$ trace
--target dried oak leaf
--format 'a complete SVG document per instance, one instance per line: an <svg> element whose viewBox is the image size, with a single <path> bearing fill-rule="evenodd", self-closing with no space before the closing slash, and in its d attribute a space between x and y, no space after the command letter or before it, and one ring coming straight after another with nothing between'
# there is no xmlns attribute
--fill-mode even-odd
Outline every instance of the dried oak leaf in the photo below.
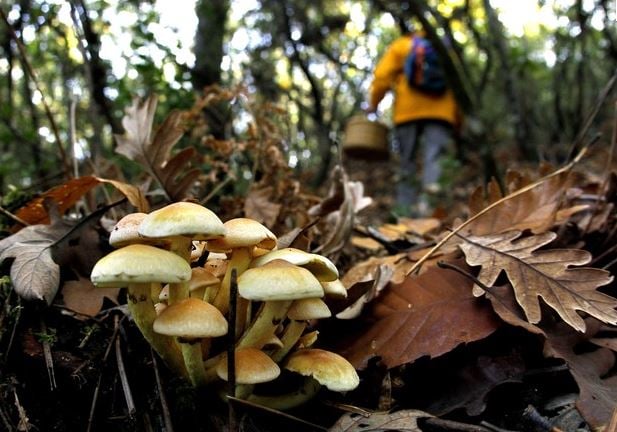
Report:
<svg viewBox="0 0 617 432"><path fill-rule="evenodd" d="M92 317L96 315L101 309L105 296L117 305L118 299L119 288L96 288L89 279L80 277L79 280L75 280L67 281L63 286L61 290L65 306L69 309L77 312L82 315Z"/></svg>
<svg viewBox="0 0 617 432"><path fill-rule="evenodd" d="M184 133L182 126L182 114L177 111L171 112L152 136L153 123L157 102L156 96L153 95L144 100L135 97L131 106L126 109L122 122L125 132L121 135L115 135L117 142L116 152L142 165L149 174L159 182L169 199L174 200L179 200L185 197L187 191L198 177L200 172L197 168L190 169L186 168L196 154L196 150L192 147L185 148L172 157L170 153L173 146L177 143Z"/></svg>
<svg viewBox="0 0 617 432"><path fill-rule="evenodd" d="M478 235L490 234L513 230L523 230L528 229L535 233L543 232L549 229L554 223L564 195L570 183L567 171L566 172L547 179L528 191L504 201L469 224L463 232ZM488 186L487 201L483 200L483 190L479 187L472 195L469 202L470 216L473 216L481 211L487 206L504 197L494 179ZM514 182L517 186L521 184Z"/></svg>
<svg viewBox="0 0 617 432"><path fill-rule="evenodd" d="M326 216L324 223L324 239L321 245L313 251L323 255L328 256L338 253L344 247L351 237L355 219L355 212L356 204L352 190L352 185L346 173L342 167L337 165L333 170L331 175L332 181L328 197L322 203L312 207L309 211L309 216Z"/></svg>
<svg viewBox="0 0 617 432"><path fill-rule="evenodd" d="M556 237L556 233L548 232L513 241L521 236L521 231L513 231L505 233L487 236L470 236L459 246L465 255L468 264L473 266L482 265L478 278L485 286L493 286L501 270L505 271L512 285L517 301L522 307L529 322L535 324L541 320L540 297L559 314L564 321L579 331L585 331L585 323L577 311L584 311L602 321L612 324L617 324L617 299L595 290L600 286L610 283L614 279L608 271L592 268L568 268L572 265L583 265L591 262L591 254L584 250L570 249L561 249L537 251L537 249L549 243ZM477 285L473 287L475 295L482 295L485 291Z"/></svg>
<svg viewBox="0 0 617 432"><path fill-rule="evenodd" d="M45 192L22 207L15 213L16 216L32 225L41 224L48 224L50 220L49 215L43 203L47 201L54 203L57 207L59 213L62 214L71 207L88 192L96 186L102 183L108 183L112 185L117 189L140 211L147 212L149 208L148 203L143 194L137 187L119 181L106 179L93 176L85 176L72 179L61 185L55 187Z"/></svg>
<svg viewBox="0 0 617 432"><path fill-rule="evenodd" d="M335 424L329 430L329 432L370 432L391 431L420 432L423 430L418 427L418 419L434 417L434 416L425 412L417 410L402 410L394 412L373 412L367 416L356 413L348 413L339 418Z"/></svg>
<svg viewBox="0 0 617 432"><path fill-rule="evenodd" d="M356 368L363 368L369 359L379 355L388 369L412 362L425 355L435 357L447 353L462 343L467 343L485 338L498 328L500 323L488 303L481 301L472 295L472 282L460 274L437 267L431 267L422 274L408 277L400 284L390 284L375 301L370 304L363 317L367 322L354 338L348 337L338 349Z"/></svg>
<svg viewBox="0 0 617 432"><path fill-rule="evenodd" d="M609 423L614 409L617 404L617 375L605 377L615 364L615 353L606 348L600 348L594 351L583 350L580 354L578 348L578 344L584 344L597 333L601 326L599 322L592 319L587 320L588 327L585 334L579 333L562 324L550 329L546 329L547 337L544 350L546 355L561 358L567 363L569 369L579 388L580 392L576 405L581 414L592 430L601 430Z"/></svg>
<svg viewBox="0 0 617 432"><path fill-rule="evenodd" d="M50 305L58 290L60 278L60 269L52 257L52 246L72 228L61 219L50 225L32 225L24 228L18 232L0 241L0 263L8 258L14 258L10 271L10 276L15 292L25 300L44 300Z"/></svg>
<svg viewBox="0 0 617 432"><path fill-rule="evenodd" d="M251 188L245 199L244 206L244 212L246 217L254 219L270 228L273 227L280 213L281 208L281 204L273 203L270 199L273 190L273 186L267 186L265 187L255 187Z"/></svg>

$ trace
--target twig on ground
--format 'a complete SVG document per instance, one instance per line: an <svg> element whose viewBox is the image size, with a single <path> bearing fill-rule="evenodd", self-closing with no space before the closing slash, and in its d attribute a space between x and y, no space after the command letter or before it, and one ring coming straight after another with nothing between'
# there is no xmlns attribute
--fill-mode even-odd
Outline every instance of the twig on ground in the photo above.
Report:
<svg viewBox="0 0 617 432"><path fill-rule="evenodd" d="M55 374L53 358L51 350L51 346L47 338L43 337L41 342L43 347L43 352L45 360L49 381L50 386L50 390L53 391L57 388L57 384L55 378ZM47 327L42 317L40 321L41 331L42 336L47 334Z"/></svg>
<svg viewBox="0 0 617 432"><path fill-rule="evenodd" d="M322 431L328 431L328 429L324 427L307 421L291 415L284 412L280 411L257 404L251 402L246 400L228 396L229 403L236 403L261 410L265 412L291 420L311 427L312 429Z"/></svg>
<svg viewBox="0 0 617 432"><path fill-rule="evenodd" d="M94 392L90 410L86 432L90 432L93 424L94 415L102 381L103 373L102 368L97 382ZM112 346L113 346L119 331L119 326L115 324L114 330L102 360L101 362L102 364L106 363L108 357L111 351Z"/></svg>
<svg viewBox="0 0 617 432"><path fill-rule="evenodd" d="M21 301L18 295L17 297L17 304L16 308L17 312L15 318L11 331L11 333L5 352L4 358L5 362L8 357L13 344L17 328L21 315ZM10 294L6 301L10 301Z"/></svg>
<svg viewBox="0 0 617 432"><path fill-rule="evenodd" d="M122 388L126 402L129 417L133 417L135 415L136 409L133 399L132 394L129 383L124 364L121 347L121 339L117 337L115 341L115 351L118 370L120 378ZM115 318L115 325L119 326L119 320L117 316Z"/></svg>
<svg viewBox="0 0 617 432"><path fill-rule="evenodd" d="M157 387L159 398L161 405L161 409L165 428L165 432L172 432L174 431L168 404L167 403L161 379L157 361L154 352L151 347L151 354Z"/></svg>
<svg viewBox="0 0 617 432"><path fill-rule="evenodd" d="M0 213L1 213L14 221L19 224L25 226L29 226L30 224L7 210L0 206Z"/></svg>
<svg viewBox="0 0 617 432"><path fill-rule="evenodd" d="M456 265L443 261L438 261L437 265L438 267L455 271L471 280L479 286L485 291L489 292L493 289L485 284L473 275Z"/></svg>
<svg viewBox="0 0 617 432"><path fill-rule="evenodd" d="M237 294L238 290L237 281L237 272L235 268L231 272L229 307L229 316L227 348L228 390L228 397L235 397L236 380L235 361L235 341L236 325L237 303ZM228 428L229 432L238 432L238 426L234 407L232 403L228 402L228 409L229 423Z"/></svg>
<svg viewBox="0 0 617 432"><path fill-rule="evenodd" d="M546 432L563 432L560 428L554 427L548 419L539 413L535 407L529 404L525 410L524 410L522 415L524 419L528 420L530 422L535 426L536 430Z"/></svg>
<svg viewBox="0 0 617 432"><path fill-rule="evenodd" d="M14 388L13 391L15 401L15 405L17 409L19 417L19 422L17 426L18 431L28 431L33 427L30 423L25 410L21 404L20 405L19 399L17 393Z"/></svg>

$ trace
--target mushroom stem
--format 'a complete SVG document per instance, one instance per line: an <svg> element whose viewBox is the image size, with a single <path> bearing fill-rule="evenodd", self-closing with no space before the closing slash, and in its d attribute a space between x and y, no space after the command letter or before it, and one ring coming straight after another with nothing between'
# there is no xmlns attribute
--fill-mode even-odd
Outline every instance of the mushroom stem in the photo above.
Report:
<svg viewBox="0 0 617 432"><path fill-rule="evenodd" d="M249 266L251 257L249 248L242 247L233 249L231 255L225 274L218 291L212 302L212 304L220 310L223 315L226 315L229 309L229 302L231 274L232 270L236 268L237 276L240 276ZM243 314L238 312L238 316Z"/></svg>
<svg viewBox="0 0 617 432"><path fill-rule="evenodd" d="M237 344L237 348L248 347L262 348L264 344L268 342L278 326L284 319L293 300L272 300L263 303L253 322L239 340Z"/></svg>
<svg viewBox="0 0 617 432"><path fill-rule="evenodd" d="M307 325L306 321L290 320L285 329L283 334L280 339L281 339L283 346L273 351L270 357L277 363L282 360L295 345L301 336Z"/></svg>
<svg viewBox="0 0 617 432"><path fill-rule="evenodd" d="M192 242L189 237L179 236L176 236L173 241L170 248L170 251L182 257L189 265L191 261L190 259ZM168 304L171 305L189 297L189 284L187 280L183 282L175 283L170 284Z"/></svg>
<svg viewBox="0 0 617 432"><path fill-rule="evenodd" d="M265 396L252 394L246 398L247 401L270 408L280 410L288 410L305 403L315 396L321 387L321 383L309 376L304 379L302 386L298 389L292 392L280 395L272 396Z"/></svg>
<svg viewBox="0 0 617 432"><path fill-rule="evenodd" d="M128 308L137 326L140 330L146 340L154 349L168 366L177 373L182 376L186 376L186 370L182 356L178 347L172 338L154 332L152 325L154 320L157 316L152 299L151 293L154 288L152 285L157 285L159 284L142 283L128 284Z"/></svg>
<svg viewBox="0 0 617 432"><path fill-rule="evenodd" d="M202 347L200 339L190 340L178 338L178 342L179 342L189 378L194 387L198 387L206 384L208 381L202 358Z"/></svg>

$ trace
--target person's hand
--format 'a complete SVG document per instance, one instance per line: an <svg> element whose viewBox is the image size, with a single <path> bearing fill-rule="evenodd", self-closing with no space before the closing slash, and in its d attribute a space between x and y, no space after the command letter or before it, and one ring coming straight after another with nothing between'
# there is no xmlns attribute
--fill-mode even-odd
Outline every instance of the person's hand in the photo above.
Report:
<svg viewBox="0 0 617 432"><path fill-rule="evenodd" d="M377 107L372 105L368 105L366 109L365 107L365 113L368 114L375 114L377 110Z"/></svg>

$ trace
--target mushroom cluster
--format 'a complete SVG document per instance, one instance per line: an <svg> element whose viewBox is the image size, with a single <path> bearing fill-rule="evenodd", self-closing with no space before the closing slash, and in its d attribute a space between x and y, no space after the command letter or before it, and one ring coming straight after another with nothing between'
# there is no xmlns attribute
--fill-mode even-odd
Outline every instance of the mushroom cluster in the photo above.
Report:
<svg viewBox="0 0 617 432"><path fill-rule="evenodd" d="M127 215L117 223L110 235L110 244L116 249L96 263L91 275L92 282L99 287L126 287L128 291L128 307L136 324L147 341L171 369L190 380L194 386L222 383L228 378L227 354L229 341L228 327L235 328L234 341L236 396L281 409L290 408L307 400L323 385L333 391L344 392L354 389L359 383L358 375L352 365L339 355L313 347L318 332L310 332L308 322L332 316L323 296L344 297L348 294L339 280L337 269L330 260L320 255L292 248L277 249L277 238L271 231L257 221L247 218L237 218L223 222L209 209L191 202L177 202L147 214L135 213ZM254 385L279 379L282 369L304 376L304 384L291 394L262 396L254 393ZM230 303L232 274L237 276L237 297ZM228 326L229 316L235 316L234 326ZM235 313L230 314L230 304L236 304Z"/></svg>

